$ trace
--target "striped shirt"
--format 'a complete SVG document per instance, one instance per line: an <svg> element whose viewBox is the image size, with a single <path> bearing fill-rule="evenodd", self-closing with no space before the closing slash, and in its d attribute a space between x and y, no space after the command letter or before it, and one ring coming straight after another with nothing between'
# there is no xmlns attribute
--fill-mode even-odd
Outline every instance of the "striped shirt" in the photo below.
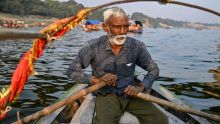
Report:
<svg viewBox="0 0 220 124"><path fill-rule="evenodd" d="M99 38L88 41L79 51L77 56L72 63L71 63L67 72L68 77L75 81L89 83L89 76L82 70L91 65L92 71L92 76L100 77L107 73L111 73L117 75L116 86L114 87L107 86L97 91L97 93L103 94L103 95L111 93L116 93L120 95L124 95L124 89L129 85L135 85L134 80L134 73L136 65L149 72L145 76L142 82L147 90L148 89L151 88L152 84L159 74L159 70L156 63L152 59L144 43L132 38L128 37L127 38L119 54L115 55L112 51L108 40L108 36L106 35Z"/></svg>

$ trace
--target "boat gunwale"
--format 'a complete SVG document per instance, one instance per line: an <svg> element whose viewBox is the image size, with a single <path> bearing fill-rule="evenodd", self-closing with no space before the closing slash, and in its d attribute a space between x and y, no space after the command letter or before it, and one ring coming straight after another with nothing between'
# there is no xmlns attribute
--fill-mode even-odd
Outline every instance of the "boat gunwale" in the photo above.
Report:
<svg viewBox="0 0 220 124"><path fill-rule="evenodd" d="M186 106L188 105L184 104L181 100L179 100L177 96L168 90L164 87L160 85L158 81L155 81L155 82L152 87L152 92L154 92L158 94L164 98L162 99L165 99L172 102ZM181 113L186 116L189 116L186 118L191 118L193 121L198 122L202 124L211 124L207 119L200 117L190 114L181 112L178 113ZM70 94L70 92L76 88L81 85L83 85L83 83L78 83L76 84L63 95L60 99L56 100L56 102L61 100L67 97L67 94L71 95ZM54 114L53 112L50 116L46 117L42 117L45 119L41 119L37 122L42 122L42 120L47 120L48 117L48 119L52 116L55 120L57 115L58 117L59 113L54 117L54 115L55 111ZM175 117L183 121L187 121L186 120L182 120L183 119L175 115L171 112ZM84 84L84 88L88 86L88 84ZM138 80L142 80L138 77L137 78ZM63 106L62 109L60 112L65 108ZM163 108L165 111L167 110ZM52 119L51 123L53 121ZM81 89L83 89L82 87ZM159 106L161 106L160 104Z"/></svg>

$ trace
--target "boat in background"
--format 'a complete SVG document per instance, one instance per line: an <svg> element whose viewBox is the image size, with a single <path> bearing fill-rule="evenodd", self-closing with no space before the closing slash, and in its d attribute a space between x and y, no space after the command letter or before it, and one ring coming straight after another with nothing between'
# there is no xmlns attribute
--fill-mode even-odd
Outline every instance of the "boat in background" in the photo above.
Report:
<svg viewBox="0 0 220 124"><path fill-rule="evenodd" d="M140 35L143 31L143 25L140 21L136 20L129 20L129 28L128 32L135 33L140 33Z"/></svg>
<svg viewBox="0 0 220 124"><path fill-rule="evenodd" d="M86 20L85 24L83 26L83 30L86 32L99 31L100 20Z"/></svg>

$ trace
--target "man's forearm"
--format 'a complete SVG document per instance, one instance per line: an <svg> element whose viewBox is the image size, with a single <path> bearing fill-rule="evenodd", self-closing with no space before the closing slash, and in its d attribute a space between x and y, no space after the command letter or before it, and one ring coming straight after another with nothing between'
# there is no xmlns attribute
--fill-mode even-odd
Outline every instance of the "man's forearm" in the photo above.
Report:
<svg viewBox="0 0 220 124"><path fill-rule="evenodd" d="M89 79L91 77L87 74L82 72L84 71L81 69L81 65L76 61L73 61L70 65L67 71L67 76L71 79L77 82L89 83Z"/></svg>
<svg viewBox="0 0 220 124"><path fill-rule="evenodd" d="M158 78L159 74L159 70L160 69L156 68L152 71L148 72L148 74L144 77L143 82L144 85L146 89L150 89L152 86L154 81Z"/></svg>

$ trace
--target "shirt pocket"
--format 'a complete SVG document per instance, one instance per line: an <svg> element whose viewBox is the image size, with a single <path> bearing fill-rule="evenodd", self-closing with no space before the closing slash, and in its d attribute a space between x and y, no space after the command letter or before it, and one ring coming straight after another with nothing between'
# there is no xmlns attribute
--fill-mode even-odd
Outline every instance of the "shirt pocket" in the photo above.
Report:
<svg viewBox="0 0 220 124"><path fill-rule="evenodd" d="M134 63L120 63L122 64L118 65L117 71L119 76L125 77L132 76L133 76L134 72Z"/></svg>

